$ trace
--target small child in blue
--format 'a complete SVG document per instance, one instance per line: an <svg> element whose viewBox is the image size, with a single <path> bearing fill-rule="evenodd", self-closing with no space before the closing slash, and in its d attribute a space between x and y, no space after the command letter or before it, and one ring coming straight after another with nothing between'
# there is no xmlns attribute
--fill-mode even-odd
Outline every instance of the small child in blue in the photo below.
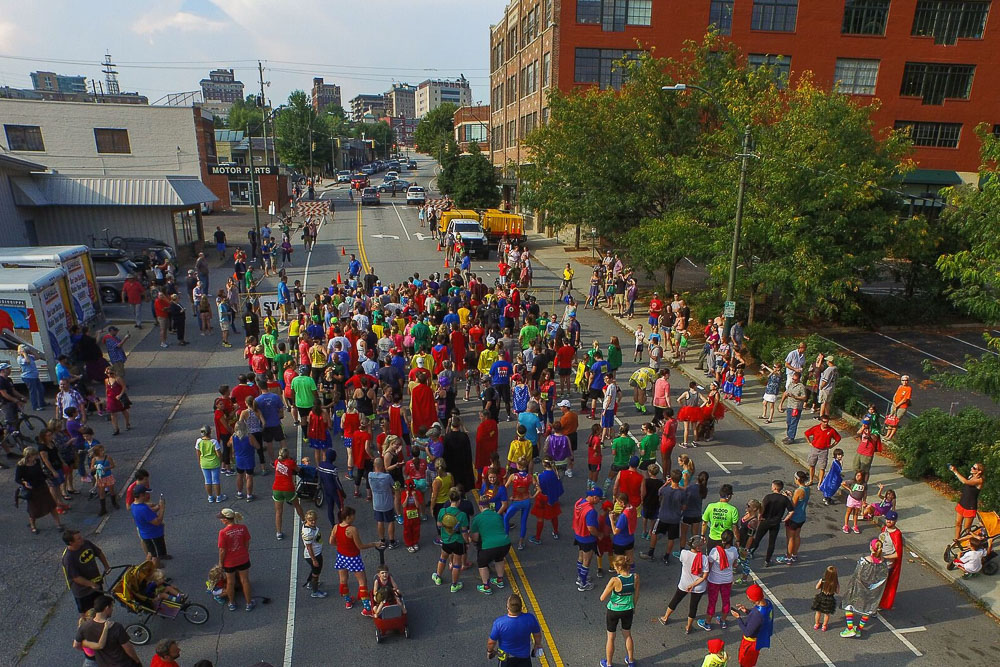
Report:
<svg viewBox="0 0 1000 667"><path fill-rule="evenodd" d="M517 414L527 411L527 406L530 399L530 392L521 375L515 374L512 379L514 380L514 385L512 389L512 403L513 411Z"/></svg>
<svg viewBox="0 0 1000 667"><path fill-rule="evenodd" d="M842 470L844 454L842 449L838 448L833 450L833 460L818 488L823 495L823 503L828 506L835 504L834 496L837 494L843 481L843 474Z"/></svg>
<svg viewBox="0 0 1000 667"><path fill-rule="evenodd" d="M733 387L732 398L737 405L741 404L743 389L745 382L744 371L741 367L736 373L736 375L733 381Z"/></svg>

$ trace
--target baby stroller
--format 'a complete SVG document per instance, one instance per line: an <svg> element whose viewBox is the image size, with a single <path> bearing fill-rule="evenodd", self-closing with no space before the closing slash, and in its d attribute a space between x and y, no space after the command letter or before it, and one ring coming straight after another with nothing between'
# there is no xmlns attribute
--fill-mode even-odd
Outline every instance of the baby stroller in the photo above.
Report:
<svg viewBox="0 0 1000 667"><path fill-rule="evenodd" d="M147 596L143 591L146 583L150 580L155 568L152 561L146 561L134 566L122 565L111 568L111 570L121 569L122 573L116 578L111 588L111 593L114 599L129 612L141 616L138 622L126 625L126 629L131 643L135 645L145 645L151 640L151 633L147 625L152 616L171 619L181 615L189 622L196 625L205 624L209 618L209 612L205 606L185 600L180 601L164 600L157 601Z"/></svg>
<svg viewBox="0 0 1000 667"><path fill-rule="evenodd" d="M311 500L315 503L316 507L322 507L324 500L324 493L322 487L319 482L319 478L317 468L312 465L303 464L298 465L298 479L296 487L296 492L301 499Z"/></svg>
<svg viewBox="0 0 1000 667"><path fill-rule="evenodd" d="M408 626L407 614L402 599L397 599L394 603L383 606L374 617L376 643L380 643L388 634L393 632L401 634L406 638L410 638L410 632ZM385 546L378 547L380 566L385 566ZM373 591L376 585L373 581Z"/></svg>
<svg viewBox="0 0 1000 667"><path fill-rule="evenodd" d="M971 549L971 542L973 537L978 537L985 542L986 554L983 559L982 574L989 576L995 575L1000 569L1000 561L995 550L1000 533L1000 515L996 512L990 512L978 511L977 516L978 522L962 533L960 537L947 546L944 552L944 561L950 565L965 552Z"/></svg>

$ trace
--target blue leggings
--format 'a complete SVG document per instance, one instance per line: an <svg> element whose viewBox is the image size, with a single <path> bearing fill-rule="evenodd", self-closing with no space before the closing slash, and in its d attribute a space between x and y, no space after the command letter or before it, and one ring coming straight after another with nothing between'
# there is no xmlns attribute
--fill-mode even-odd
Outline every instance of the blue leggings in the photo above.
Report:
<svg viewBox="0 0 1000 667"><path fill-rule="evenodd" d="M513 515L519 512L521 513L520 520L520 538L523 539L526 535L528 518L532 503L531 498L512 502L505 514L504 518L506 527L509 533L511 519Z"/></svg>

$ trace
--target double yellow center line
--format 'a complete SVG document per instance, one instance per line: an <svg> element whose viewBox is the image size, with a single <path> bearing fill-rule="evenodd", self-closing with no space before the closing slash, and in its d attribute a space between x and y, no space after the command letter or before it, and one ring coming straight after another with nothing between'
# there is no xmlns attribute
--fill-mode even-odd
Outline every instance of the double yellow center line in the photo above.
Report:
<svg viewBox="0 0 1000 667"><path fill-rule="evenodd" d="M366 274L370 271L371 267L366 254L363 238L363 227L362 204L359 202L357 206L357 233L358 253L363 269Z"/></svg>

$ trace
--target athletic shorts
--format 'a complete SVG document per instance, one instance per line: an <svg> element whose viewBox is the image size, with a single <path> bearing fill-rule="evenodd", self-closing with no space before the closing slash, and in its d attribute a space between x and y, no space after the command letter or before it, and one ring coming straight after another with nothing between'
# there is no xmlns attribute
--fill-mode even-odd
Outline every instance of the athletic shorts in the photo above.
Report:
<svg viewBox="0 0 1000 667"><path fill-rule="evenodd" d="M167 551L165 545L165 540L163 536L159 537L153 538L141 538L149 555L158 558L167 555Z"/></svg>
<svg viewBox="0 0 1000 667"><path fill-rule="evenodd" d="M238 474L242 474L253 477L255 473L255 466L248 469L244 468L237 467L236 470Z"/></svg>
<svg viewBox="0 0 1000 667"><path fill-rule="evenodd" d="M376 522L389 523L395 520L395 513L393 509L385 511L374 511L374 517Z"/></svg>
<svg viewBox="0 0 1000 667"><path fill-rule="evenodd" d="M818 391L818 400L820 404L829 402L832 398L832 390L823 389Z"/></svg>
<svg viewBox="0 0 1000 667"><path fill-rule="evenodd" d="M251 565L249 560L244 563L234 566L224 566L223 568L224 572L229 573L235 573L246 570L250 569Z"/></svg>
<svg viewBox="0 0 1000 667"><path fill-rule="evenodd" d="M567 377L571 375L572 369L570 368L563 368L561 367L556 370L559 377Z"/></svg>
<svg viewBox="0 0 1000 667"><path fill-rule="evenodd" d="M595 389L589 388L587 398L600 401L603 400L603 391L600 389Z"/></svg>
<svg viewBox="0 0 1000 667"><path fill-rule="evenodd" d="M280 424L278 426L268 427L270 426L265 426L261 434L261 442L280 442L286 439Z"/></svg>
<svg viewBox="0 0 1000 667"><path fill-rule="evenodd" d="M221 468L219 467L214 468L202 469L205 485L216 485L220 484L220 474Z"/></svg>
<svg viewBox="0 0 1000 667"><path fill-rule="evenodd" d="M492 564L502 562L509 552L511 547L510 543L500 546L478 551L477 560L477 568L487 568Z"/></svg>
<svg viewBox="0 0 1000 667"><path fill-rule="evenodd" d="M590 552L595 552L597 549L597 541L589 542L581 542L578 540L574 540L574 544L578 546L580 551L587 553Z"/></svg>
<svg viewBox="0 0 1000 667"><path fill-rule="evenodd" d="M649 316L648 319L648 324L651 326L658 326L658 319L660 319L656 316Z"/></svg>
<svg viewBox="0 0 1000 667"><path fill-rule="evenodd" d="M588 470L591 472L597 472L599 471L601 466L597 464L588 464Z"/></svg>
<svg viewBox="0 0 1000 667"><path fill-rule="evenodd" d="M694 525L698 524L702 522L702 518L700 516L696 517L682 517L682 522L688 525Z"/></svg>
<svg viewBox="0 0 1000 667"><path fill-rule="evenodd" d="M614 410L606 410L602 413L601 420L601 426L604 428L613 428L615 421L615 414Z"/></svg>
<svg viewBox="0 0 1000 667"><path fill-rule="evenodd" d="M805 522L800 522L794 521L791 519L787 519L785 523L786 528L791 528L789 529L795 530L799 529L803 526Z"/></svg>
<svg viewBox="0 0 1000 667"><path fill-rule="evenodd" d="M619 623L620 621L622 630L629 631L631 629L634 613L634 609L622 611L615 611L608 609L606 611L606 628L608 632L616 632Z"/></svg>
<svg viewBox="0 0 1000 667"><path fill-rule="evenodd" d="M964 508L961 504L957 504L955 508L957 514L966 519L971 519L976 518L977 510Z"/></svg>
<svg viewBox="0 0 1000 667"><path fill-rule="evenodd" d="M456 555L464 555L466 552L466 546L464 541L459 542L442 543L441 547L443 552L447 554Z"/></svg>
<svg viewBox="0 0 1000 667"><path fill-rule="evenodd" d="M668 539L678 539L680 532L680 527L679 523L669 523L657 519L654 525L655 534L660 535L666 535Z"/></svg>
<svg viewBox="0 0 1000 667"><path fill-rule="evenodd" d="M612 543L612 551L614 555L625 555L629 551L634 549L634 541L624 545L616 544Z"/></svg>
<svg viewBox="0 0 1000 667"><path fill-rule="evenodd" d="M272 497L274 501L291 503L297 499L297 493L294 491L284 491L272 490Z"/></svg>
<svg viewBox="0 0 1000 667"><path fill-rule="evenodd" d="M92 609L98 596L106 594L101 590L95 590L83 597L75 597L74 599L79 613L82 614Z"/></svg>
<svg viewBox="0 0 1000 667"><path fill-rule="evenodd" d="M829 449L825 449L821 450L813 447L807 459L807 465L811 467L816 467L822 470L826 470L829 457Z"/></svg>

